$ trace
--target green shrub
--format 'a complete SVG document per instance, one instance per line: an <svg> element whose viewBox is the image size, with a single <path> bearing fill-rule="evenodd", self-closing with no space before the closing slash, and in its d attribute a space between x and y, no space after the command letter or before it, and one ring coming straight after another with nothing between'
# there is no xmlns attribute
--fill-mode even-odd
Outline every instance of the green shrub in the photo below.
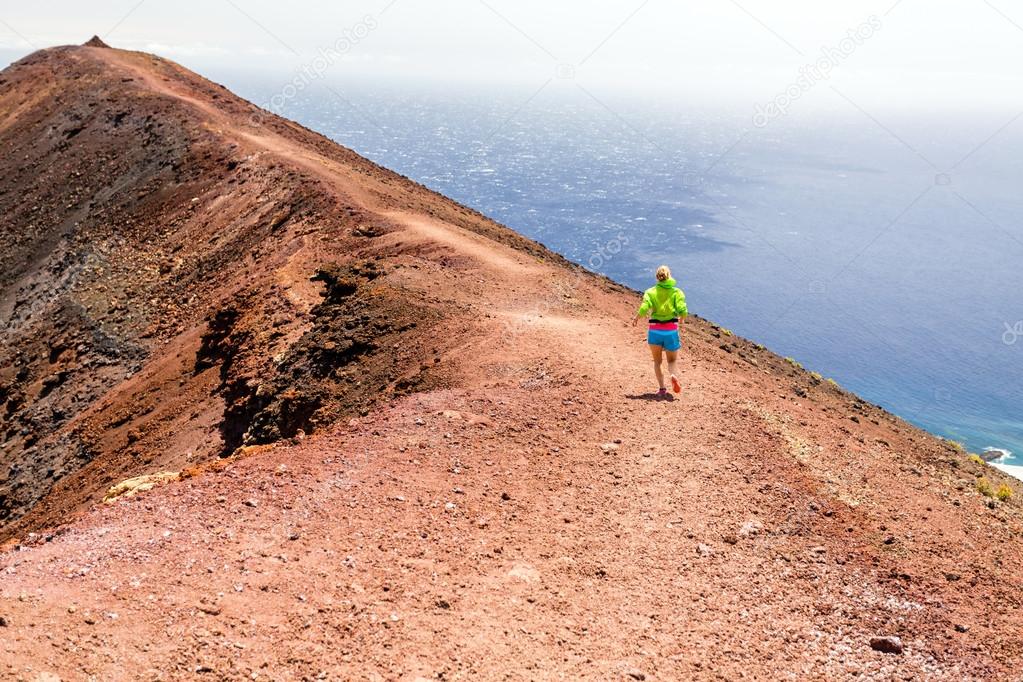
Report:
<svg viewBox="0 0 1023 682"><path fill-rule="evenodd" d="M949 440L951 439L946 439L947 444L955 450L960 453L965 451L965 448L963 444L957 441Z"/></svg>
<svg viewBox="0 0 1023 682"><path fill-rule="evenodd" d="M994 492L990 484L985 477L981 476L976 482L976 487L979 492L986 497L993 497L995 493Z"/></svg>
<svg viewBox="0 0 1023 682"><path fill-rule="evenodd" d="M729 337L733 336L733 332L729 329L725 328L721 328L721 332L727 337Z"/></svg>
<svg viewBox="0 0 1023 682"><path fill-rule="evenodd" d="M829 384L835 388L840 388L839 384L832 378L827 378L826 380Z"/></svg>
<svg viewBox="0 0 1023 682"><path fill-rule="evenodd" d="M1000 501L1005 502L1009 500L1012 496L1013 492L1012 488L1005 483L1002 483L999 487L996 493L996 496Z"/></svg>
<svg viewBox="0 0 1023 682"><path fill-rule="evenodd" d="M786 357L785 360L788 363L792 366L798 369L802 369L802 365L793 358L791 357Z"/></svg>

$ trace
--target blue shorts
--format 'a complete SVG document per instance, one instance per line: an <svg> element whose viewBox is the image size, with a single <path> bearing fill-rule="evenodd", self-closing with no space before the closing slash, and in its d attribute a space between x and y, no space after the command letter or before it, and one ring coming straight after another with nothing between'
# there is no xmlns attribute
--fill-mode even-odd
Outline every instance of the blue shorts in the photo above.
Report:
<svg viewBox="0 0 1023 682"><path fill-rule="evenodd" d="M668 351L678 351L680 348L680 339L678 330L654 330L652 329L648 331L648 344L662 347Z"/></svg>

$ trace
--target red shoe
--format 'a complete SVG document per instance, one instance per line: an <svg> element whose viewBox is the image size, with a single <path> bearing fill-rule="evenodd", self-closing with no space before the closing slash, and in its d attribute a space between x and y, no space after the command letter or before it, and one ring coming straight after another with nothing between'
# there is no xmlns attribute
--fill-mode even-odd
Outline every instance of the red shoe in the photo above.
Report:
<svg viewBox="0 0 1023 682"><path fill-rule="evenodd" d="M671 384L673 392L680 395L682 388L681 384L679 381L673 374L670 378L671 380Z"/></svg>

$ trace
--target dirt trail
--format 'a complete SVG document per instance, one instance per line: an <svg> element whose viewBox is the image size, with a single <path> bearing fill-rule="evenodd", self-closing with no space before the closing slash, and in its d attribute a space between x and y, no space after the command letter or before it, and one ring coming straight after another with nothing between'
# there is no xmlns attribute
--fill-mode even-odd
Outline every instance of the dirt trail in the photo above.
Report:
<svg viewBox="0 0 1023 682"><path fill-rule="evenodd" d="M233 458L200 466L197 475L92 509L66 526L30 536L0 556L0 677L7 679L319 679L342 680L1023 679L1021 516L1018 502L991 503L974 488L975 477L996 475L926 434L758 347L698 318L687 321L680 363L685 390L672 401L657 401L642 330L629 325L637 299L617 286L483 235L496 228L435 197L414 194L430 211L393 205L413 189L384 191L392 176L362 177L330 156L276 134L245 135L248 144L276 155L295 172L331 186L390 230L358 246L360 257L379 257L386 282L414 305L453 311L416 347L402 365L434 364L444 372L445 382L403 395L313 435L243 449ZM216 105L149 74L146 85L198 108L232 140L245 125ZM273 272L280 282L307 267L328 248L317 242ZM870 644L877 636L901 637L901 653L885 653ZM138 58L111 53L119 65Z"/></svg>

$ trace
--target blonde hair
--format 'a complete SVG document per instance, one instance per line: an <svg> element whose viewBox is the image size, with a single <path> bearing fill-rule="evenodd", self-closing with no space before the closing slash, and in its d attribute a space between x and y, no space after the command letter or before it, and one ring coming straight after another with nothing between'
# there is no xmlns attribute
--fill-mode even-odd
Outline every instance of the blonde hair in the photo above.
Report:
<svg viewBox="0 0 1023 682"><path fill-rule="evenodd" d="M671 278L671 272L667 265L662 265L657 268L655 275L658 282L663 282Z"/></svg>

